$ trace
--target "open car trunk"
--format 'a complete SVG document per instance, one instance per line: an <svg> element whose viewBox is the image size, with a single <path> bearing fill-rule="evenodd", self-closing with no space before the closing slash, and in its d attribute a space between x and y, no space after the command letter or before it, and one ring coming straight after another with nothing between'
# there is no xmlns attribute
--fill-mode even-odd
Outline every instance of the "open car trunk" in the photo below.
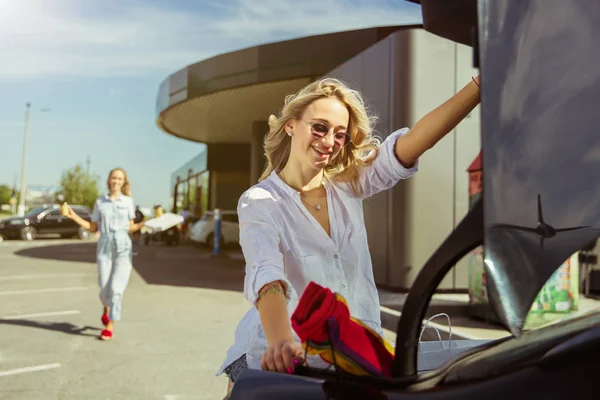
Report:
<svg viewBox="0 0 600 400"><path fill-rule="evenodd" d="M472 47L476 46L478 21L477 16L477 0L409 0L407 1L421 5L423 22L423 28L427 31L434 34L455 42Z"/></svg>

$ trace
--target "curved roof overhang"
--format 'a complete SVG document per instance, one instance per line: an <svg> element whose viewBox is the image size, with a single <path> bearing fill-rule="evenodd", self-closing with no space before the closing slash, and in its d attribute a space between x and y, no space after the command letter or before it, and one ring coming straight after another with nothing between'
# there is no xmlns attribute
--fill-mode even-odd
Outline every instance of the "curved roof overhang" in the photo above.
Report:
<svg viewBox="0 0 600 400"><path fill-rule="evenodd" d="M189 66L171 75L161 84L157 100L157 125L167 133L187 140L204 143L243 143L250 142L253 121L266 121L270 114L276 114L282 106L285 95L295 92L308 83L325 74L357 55L397 30L419 27L414 25L403 26L380 27L314 36L262 45L216 56Z"/></svg>

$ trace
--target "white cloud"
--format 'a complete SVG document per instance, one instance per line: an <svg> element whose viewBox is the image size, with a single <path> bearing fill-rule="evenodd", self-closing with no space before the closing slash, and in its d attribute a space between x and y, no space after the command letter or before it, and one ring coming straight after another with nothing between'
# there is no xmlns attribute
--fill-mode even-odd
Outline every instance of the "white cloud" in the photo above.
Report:
<svg viewBox="0 0 600 400"><path fill-rule="evenodd" d="M100 18L84 17L71 11L78 4L70 0L47 2L40 0L0 0L0 51L4 58L0 66L0 79L40 77L51 75L136 75L172 72L186 65L217 54L257 44L315 34L370 27L420 22L420 9L400 0L390 6L387 2L377 1L349 3L345 0L308 0L301 2L266 0L259 2L247 0L234 0L227 2L198 2L211 10L198 8L193 12L174 9L166 9L142 3L118 4L118 13Z"/></svg>

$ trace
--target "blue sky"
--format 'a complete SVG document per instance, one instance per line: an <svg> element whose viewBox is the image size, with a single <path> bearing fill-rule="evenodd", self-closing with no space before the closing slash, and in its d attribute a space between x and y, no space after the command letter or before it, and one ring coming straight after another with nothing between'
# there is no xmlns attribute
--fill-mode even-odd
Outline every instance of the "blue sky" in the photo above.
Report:
<svg viewBox="0 0 600 400"><path fill-rule="evenodd" d="M169 196L169 179L172 172L202 150L202 145L171 137L155 126L155 102L159 84L170 74L188 65L222 53L264 43L323 33L368 27L421 22L420 7L402 0L307 0L300 2L277 0L174 0L170 1L60 0L0 0L0 51L3 56L0 68L0 182L12 185L21 173L25 103L32 102L28 148L27 183L33 185L56 185L63 170L91 157L91 170L103 183L109 170L117 166L124 168L131 178L135 202L147 206L157 202L166 203ZM39 112L44 108L51 108L50 112Z"/></svg>

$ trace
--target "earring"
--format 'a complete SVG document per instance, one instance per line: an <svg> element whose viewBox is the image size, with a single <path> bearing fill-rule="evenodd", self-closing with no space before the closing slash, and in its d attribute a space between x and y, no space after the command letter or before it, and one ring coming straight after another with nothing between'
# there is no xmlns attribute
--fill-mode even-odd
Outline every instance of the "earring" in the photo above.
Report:
<svg viewBox="0 0 600 400"><path fill-rule="evenodd" d="M287 135L291 137L292 136L292 132L291 131L287 131Z"/></svg>

